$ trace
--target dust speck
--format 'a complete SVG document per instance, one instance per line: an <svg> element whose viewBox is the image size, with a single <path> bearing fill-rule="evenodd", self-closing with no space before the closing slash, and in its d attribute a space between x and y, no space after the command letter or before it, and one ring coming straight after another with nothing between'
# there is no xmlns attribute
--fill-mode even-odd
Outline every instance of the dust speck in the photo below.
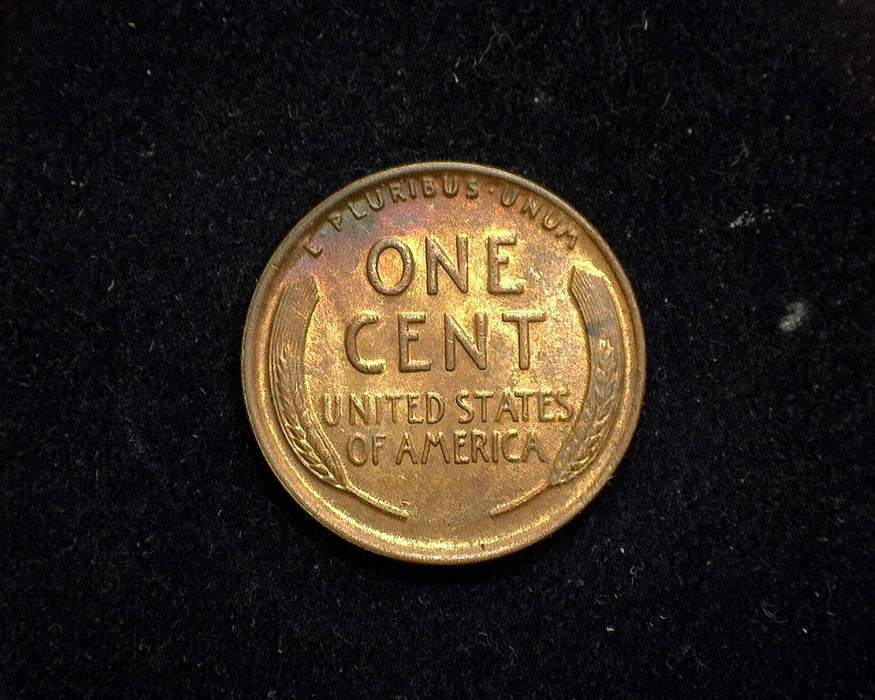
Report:
<svg viewBox="0 0 875 700"><path fill-rule="evenodd" d="M732 229L740 227L748 226L756 221L755 215L749 212L745 211L729 224L729 228Z"/></svg>
<svg viewBox="0 0 875 700"><path fill-rule="evenodd" d="M773 210L767 205L758 213L751 211L745 211L728 224L730 229L741 228L749 226L758 222L770 221Z"/></svg>
<svg viewBox="0 0 875 700"><path fill-rule="evenodd" d="M792 302L787 306L785 315L781 318L778 325L780 330L786 333L790 333L799 329L805 321L809 313L808 307L805 302L800 300Z"/></svg>

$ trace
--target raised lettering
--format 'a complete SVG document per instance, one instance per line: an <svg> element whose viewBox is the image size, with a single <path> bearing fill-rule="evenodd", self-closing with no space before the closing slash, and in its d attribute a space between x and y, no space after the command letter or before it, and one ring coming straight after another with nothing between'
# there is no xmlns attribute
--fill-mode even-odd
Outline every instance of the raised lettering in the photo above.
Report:
<svg viewBox="0 0 875 700"><path fill-rule="evenodd" d="M365 192L365 197L370 208L374 211L380 211L385 205L385 200L382 192L379 188L374 190Z"/></svg>
<svg viewBox="0 0 875 700"><path fill-rule="evenodd" d="M565 245L569 250L573 249L579 235L577 231L570 226L566 226L561 232L556 234L556 237L560 239L565 239Z"/></svg>
<svg viewBox="0 0 875 700"><path fill-rule="evenodd" d="M554 397L559 406L563 409L564 414L556 417L558 421L563 422L570 420L574 414L574 409L566 399L569 395L568 389L561 389L554 392Z"/></svg>
<svg viewBox="0 0 875 700"><path fill-rule="evenodd" d="M476 464L478 461L478 456L481 457L483 462L488 462L492 460L488 452L487 445L487 436L485 432L476 429L471 432L472 438L472 445L471 454L472 462Z"/></svg>
<svg viewBox="0 0 875 700"><path fill-rule="evenodd" d="M411 436L408 432L404 432L403 437L395 457L395 463L399 465L401 464L406 454L414 465L420 462L414 448L413 441Z"/></svg>
<svg viewBox="0 0 875 700"><path fill-rule="evenodd" d="M407 289L412 279L414 267L413 256L408 246L398 238L392 237L386 237L379 240L373 244L369 251L366 266L366 275L372 287L378 292L384 295L393 296L400 294ZM382 253L388 249L393 249L399 254L402 266L401 274L397 282L393 285L386 284L379 271L379 260Z"/></svg>
<svg viewBox="0 0 875 700"><path fill-rule="evenodd" d="M425 324L426 316L421 312L400 312L398 316L398 337L399 371L406 372L428 371L431 367L431 360L419 360L410 358L410 344L419 340L419 332L410 328L411 324Z"/></svg>
<svg viewBox="0 0 875 700"><path fill-rule="evenodd" d="M494 391L489 391L479 390L474 392L474 398L479 399L480 401L480 415L482 423L488 421L488 407L487 407L489 398L494 397Z"/></svg>
<svg viewBox="0 0 875 700"><path fill-rule="evenodd" d="M371 425L374 421L374 401L372 396L366 392L361 399L355 394L349 393L349 407L348 412L350 425L356 425L357 418L365 425Z"/></svg>
<svg viewBox="0 0 875 700"><path fill-rule="evenodd" d="M368 440L366 436L360 433L355 433L347 440L347 456L350 462L357 466L363 465L367 459L369 450L368 447ZM360 447L356 448L357 444Z"/></svg>
<svg viewBox="0 0 875 700"><path fill-rule="evenodd" d="M530 453L534 451L537 455L541 462L545 462L549 461L536 441L534 433L529 432L527 436L525 450L523 458L523 461L527 461Z"/></svg>
<svg viewBox="0 0 875 700"><path fill-rule="evenodd" d="M367 210L358 210L355 205L354 201L348 201L348 207L350 211L353 215L355 219L359 220L363 218L367 215Z"/></svg>
<svg viewBox="0 0 875 700"><path fill-rule="evenodd" d="M377 324L380 320L380 315L374 312L365 311L358 313L347 326L345 334L345 347L347 358L354 368L360 372L367 374L378 374L384 371L385 363L382 359L370 360L363 359L357 350L357 336L361 328L366 325Z"/></svg>
<svg viewBox="0 0 875 700"><path fill-rule="evenodd" d="M433 181L431 177L426 176L422 178L422 184L423 194L426 198L430 198L435 196L436 192L436 188Z"/></svg>
<svg viewBox="0 0 875 700"><path fill-rule="evenodd" d="M379 463L379 452L384 446L387 435L382 433L380 433L373 436L371 453L372 463L376 467Z"/></svg>
<svg viewBox="0 0 875 700"><path fill-rule="evenodd" d="M488 291L493 294L521 294L524 290L524 280L519 279L506 281L501 280L501 267L510 263L509 255L501 252L500 248L504 246L515 246L517 241L515 234L498 236L490 235L487 241L488 263Z"/></svg>
<svg viewBox="0 0 875 700"><path fill-rule="evenodd" d="M321 403L322 409L322 417L323 423L329 426L334 426L338 424L341 416L341 395L337 394L333 396L329 394L323 394ZM332 397L334 400L332 405Z"/></svg>
<svg viewBox="0 0 875 700"><path fill-rule="evenodd" d="M486 341L488 329L486 312L476 312L474 316L474 329L475 339L471 338L458 324L451 314L444 314L445 358L445 369L453 372L456 368L456 342L458 341L480 370L485 370L487 365L487 345Z"/></svg>
<svg viewBox="0 0 875 700"><path fill-rule="evenodd" d="M445 413L445 405L442 396L435 392L427 392L425 405L426 415L426 423L431 424L439 422L443 417Z"/></svg>
<svg viewBox="0 0 875 700"><path fill-rule="evenodd" d="M385 399L390 403L391 419L393 423L398 423L397 410L397 403L406 397L402 394L386 394Z"/></svg>
<svg viewBox="0 0 875 700"><path fill-rule="evenodd" d="M479 184L477 180L472 178L467 181L466 198L471 199L476 199L479 194Z"/></svg>
<svg viewBox="0 0 875 700"><path fill-rule="evenodd" d="M551 210L546 212L544 216L542 221L542 225L545 230L551 231L556 228L561 220L558 218L553 218L556 213Z"/></svg>
<svg viewBox="0 0 875 700"><path fill-rule="evenodd" d="M515 429L510 429L502 436L501 443L501 449L502 455L508 462L515 463L521 461L521 454L514 454L513 452L509 452L509 448L508 444L511 438L519 439L519 432Z"/></svg>
<svg viewBox="0 0 875 700"><path fill-rule="evenodd" d="M414 393L406 394L407 410L407 422L410 424L419 424L423 423L423 418L421 414L416 414L415 412L419 407L419 395Z"/></svg>
<svg viewBox="0 0 875 700"><path fill-rule="evenodd" d="M522 206L521 211L522 214L528 214L531 219L535 219L539 210L541 206L541 203L536 201L533 197L527 197L526 203Z"/></svg>
<svg viewBox="0 0 875 700"><path fill-rule="evenodd" d="M475 414L471 409L469 401L469 392L466 390L461 390L456 397L456 404L465 412L458 417L458 422L464 424L473 421Z"/></svg>
<svg viewBox="0 0 875 700"><path fill-rule="evenodd" d="M459 464L466 464L470 462L469 456L462 451L466 443L467 431L461 430L454 431L453 451L454 463Z"/></svg>
<svg viewBox="0 0 875 700"><path fill-rule="evenodd" d="M432 295L438 294L438 265L442 268L460 291L464 293L468 293L468 237L463 235L456 235L456 265L453 267L447 254L433 238L425 237L426 247L425 253L426 264L427 294Z"/></svg>
<svg viewBox="0 0 875 700"><path fill-rule="evenodd" d="M459 187L458 178L456 175L450 176L445 174L443 177L443 194L449 198L455 197L458 192Z"/></svg>
<svg viewBox="0 0 875 700"><path fill-rule="evenodd" d="M521 421L529 421L529 404L528 399L536 393L535 391L523 389L518 389L514 391L514 396L521 399Z"/></svg>
<svg viewBox="0 0 875 700"><path fill-rule="evenodd" d="M406 197L402 194L400 182L394 182L389 184L390 196L393 203L396 203L406 201Z"/></svg>
<svg viewBox="0 0 875 700"><path fill-rule="evenodd" d="M450 463L450 458L445 441L444 433L441 431L434 433L427 430L423 445L422 456L422 464L427 463L430 453L430 448L433 446L439 447L441 452L444 463Z"/></svg>
<svg viewBox="0 0 875 700"><path fill-rule="evenodd" d="M495 422L501 422L502 418L505 413L509 416L512 422L518 422L519 418L512 400L513 395L509 389L505 389L499 402L499 406L496 412Z"/></svg>
<svg viewBox="0 0 875 700"><path fill-rule="evenodd" d="M529 323L544 322L546 317L544 312L532 310L515 310L502 313L502 321L516 324L517 328L518 342L518 367L522 370L529 369L530 365L530 342Z"/></svg>
<svg viewBox="0 0 875 700"><path fill-rule="evenodd" d="M551 422L556 420L556 416L547 412L547 407L552 397L552 391L548 390L542 390L537 394L538 420L541 422Z"/></svg>

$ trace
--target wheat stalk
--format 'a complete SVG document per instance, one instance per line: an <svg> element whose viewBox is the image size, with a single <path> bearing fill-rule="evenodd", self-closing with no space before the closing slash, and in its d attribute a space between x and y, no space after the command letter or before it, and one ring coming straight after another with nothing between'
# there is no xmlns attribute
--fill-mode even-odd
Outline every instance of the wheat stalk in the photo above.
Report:
<svg viewBox="0 0 875 700"><path fill-rule="evenodd" d="M293 393L288 390L293 384L294 379L289 370L290 363L285 349L276 362L276 374L278 379L274 393L277 410L283 432L291 448L302 463L317 477L337 487L342 488L337 476L329 469L314 448L308 436L308 431L296 420L292 420L293 415L297 419L297 412L294 406Z"/></svg>
<svg viewBox="0 0 875 700"><path fill-rule="evenodd" d="M611 425L611 418L614 412L618 390L617 354L608 336L601 336L595 346L598 350L588 395L593 400L584 402L581 416L575 433L587 435L580 442L573 459L566 464L557 464L551 473L549 481L551 485L558 485L574 479L595 460L609 432Z"/></svg>
<svg viewBox="0 0 875 700"><path fill-rule="evenodd" d="M272 392L282 431L294 453L305 467L320 479L344 490L345 485L338 471L332 470L313 445L314 430L305 424L307 414L302 391L303 381L302 355L305 330L318 300L318 293L311 279L287 285L282 295L275 314L271 337L270 362ZM294 328L288 319L290 314L298 317L298 328Z"/></svg>
<svg viewBox="0 0 875 700"><path fill-rule="evenodd" d="M612 425L612 417L616 408L619 388L619 360L617 346L622 342L617 311L610 284L605 275L590 263L586 263L582 268L574 268L571 280L571 292L581 311L591 342L591 361L592 371L589 388L578 419L566 443L560 451L549 478L550 485L557 485L573 480L595 461L609 435Z"/></svg>

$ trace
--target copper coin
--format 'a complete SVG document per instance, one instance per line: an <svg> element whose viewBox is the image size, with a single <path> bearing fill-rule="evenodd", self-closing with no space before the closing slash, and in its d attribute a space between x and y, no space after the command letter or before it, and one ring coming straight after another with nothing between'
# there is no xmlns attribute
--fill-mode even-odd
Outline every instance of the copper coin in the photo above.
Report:
<svg viewBox="0 0 875 700"><path fill-rule="evenodd" d="M294 227L274 253L258 283L246 320L242 357L243 392L253 429L268 463L287 490L310 514L341 536L371 551L409 561L450 564L483 560L517 550L548 535L581 511L611 477L630 441L641 409L645 377L645 347L639 312L629 282L607 244L588 221L558 197L524 178L493 168L461 163L438 162L407 165L364 177L327 198Z"/></svg>

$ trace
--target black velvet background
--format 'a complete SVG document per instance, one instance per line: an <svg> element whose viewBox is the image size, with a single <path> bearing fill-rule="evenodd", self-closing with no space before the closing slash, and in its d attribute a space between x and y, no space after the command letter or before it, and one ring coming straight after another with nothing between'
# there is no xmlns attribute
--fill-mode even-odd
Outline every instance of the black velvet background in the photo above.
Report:
<svg viewBox="0 0 875 700"><path fill-rule="evenodd" d="M865 0L840 3L729 2L642 8L636 2L552 6L481 2L443 6L326 4L161 6L144 3L4 3L0 12L2 313L0 694L433 697L438 696L872 696L873 205L873 6ZM560 195L592 220L618 255L638 295L648 340L648 389L637 435L614 479L578 518L545 542L503 560L457 569L424 568L385 560L348 545L310 519L280 487L259 452L245 414L238 375L242 325L257 276L288 229L322 198L359 176L392 165L427 159L473 160L523 174ZM798 326L783 317L796 301Z"/></svg>

